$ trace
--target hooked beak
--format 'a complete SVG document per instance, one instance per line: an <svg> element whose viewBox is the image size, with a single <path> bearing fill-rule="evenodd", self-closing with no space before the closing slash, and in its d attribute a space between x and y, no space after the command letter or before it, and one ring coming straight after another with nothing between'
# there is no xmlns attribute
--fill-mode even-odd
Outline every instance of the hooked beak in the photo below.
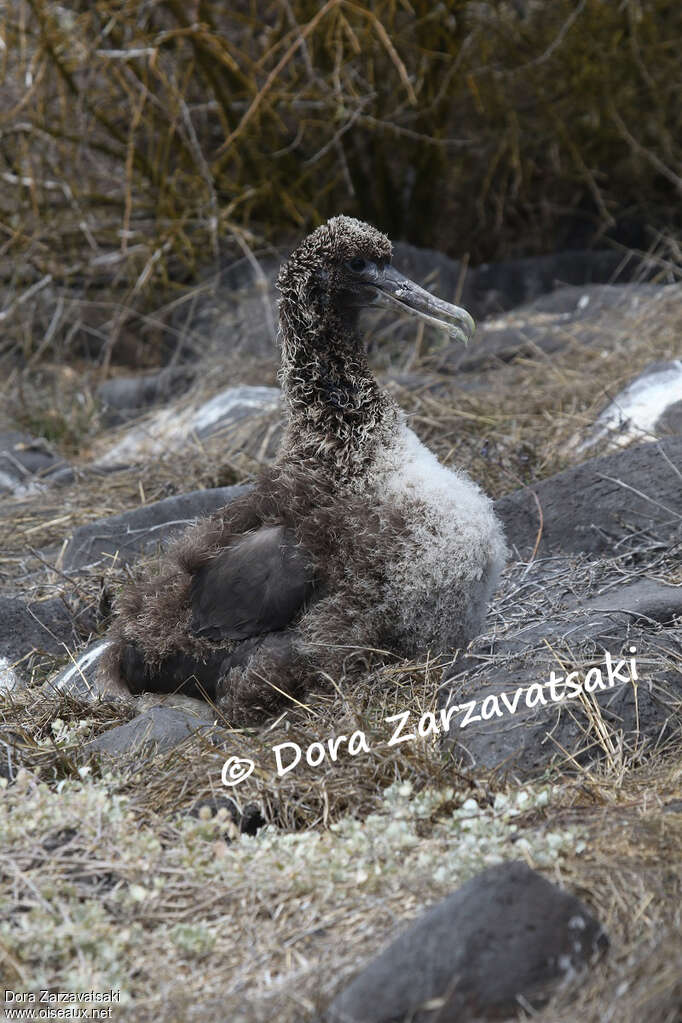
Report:
<svg viewBox="0 0 682 1023"><path fill-rule="evenodd" d="M438 299L427 291L403 276L391 266L387 266L374 281L375 297L372 303L388 307L394 310L400 309L433 325L446 329L451 337L462 342L466 345L476 329L474 320L466 310Z"/></svg>

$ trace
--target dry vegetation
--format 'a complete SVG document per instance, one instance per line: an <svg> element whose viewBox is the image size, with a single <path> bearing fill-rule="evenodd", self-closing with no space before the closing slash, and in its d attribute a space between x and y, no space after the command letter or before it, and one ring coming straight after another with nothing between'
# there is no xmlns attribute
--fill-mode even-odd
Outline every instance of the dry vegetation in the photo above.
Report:
<svg viewBox="0 0 682 1023"><path fill-rule="evenodd" d="M82 741L131 716L125 705L90 705L35 689L5 702L4 715L21 739L23 769L0 803L4 897L12 911L0 931L5 986L121 989L124 1001L116 1016L140 1021L221 1018L237 1021L299 1023L323 1007L343 976L351 974L408 919L487 865L505 858L521 858L579 894L601 918L613 941L610 955L578 989L561 995L538 1019L546 1023L616 1019L675 1023L680 994L682 790L678 747L640 763L630 757L566 778L554 773L533 785L520 786L509 779L462 774L429 739L387 750L385 716L410 706L415 713L430 707L440 674L437 664L384 667L359 689L311 699L307 708L263 733L232 733L226 748L199 741L157 758L138 757L131 774L96 761L84 768ZM274 778L272 747L282 741L308 742L360 728L365 732L371 752ZM273 823L254 838L237 835L226 807L219 773L226 754L252 757L257 771L236 792L242 806L255 800Z"/></svg>
<svg viewBox="0 0 682 1023"><path fill-rule="evenodd" d="M439 664L368 664L366 683L350 693L343 685L264 733L232 733L227 749L200 742L155 759L142 757L131 775L97 762L83 775L82 742L132 715L132 708L119 704L90 706L36 687L57 668L53 657L36 663L34 686L3 703L3 720L21 739L24 774L2 794L2 893L13 910L0 935L7 986L119 987L128 1001L118 1011L120 1018L183 1020L212 1018L299 1023L324 1005L343 976L350 974L407 919L491 862L520 856L585 899L607 927L613 943L609 957L576 993L563 994L538 1019L544 1023L613 1019L674 1023L680 995L682 788L678 745L643 759L600 720L593 720L586 741L602 743L605 765L565 777L555 769L540 782L520 788L511 778L465 775L430 741L387 749L385 716L410 707L415 715L433 706L440 676ZM631 319L604 317L604 348L527 359L491 372L486 391L464 393L452 377L435 369L438 353L419 336L400 356L440 390L400 391L400 400L414 412L415 426L444 459L464 464L494 492L508 491L525 478L542 478L569 461L565 445L611 391L651 360L672 357L681 327L678 286L666 300L643 306ZM244 430L145 467L12 502L1 517L4 577L35 598L63 592L86 630L105 627L109 601L125 573L116 565L69 580L42 565L27 547L59 543L76 524L122 510L146 500L187 488L241 479L258 465L257 451L270 417L254 435ZM367 734L371 752L312 770L303 767L276 781L272 746L294 740L303 748L322 737L349 733L358 727ZM241 804L258 803L272 825L255 838L237 837L225 806L220 771L226 755L248 756L260 766L237 794ZM672 549L624 557L607 568L614 577L643 575L679 583L679 553ZM550 614L540 600L499 596L490 621L496 632L518 625L519 614ZM588 563L565 583L590 595L606 576ZM375 353L384 375L396 362L389 342ZM527 573L521 565L510 568L506 593ZM223 383L216 366L210 387ZM531 398L518 408L519 389ZM270 382L259 363L258 382ZM671 650L669 668L681 668ZM238 370L249 380L248 362Z"/></svg>
<svg viewBox="0 0 682 1023"><path fill-rule="evenodd" d="M662 273L677 274L681 151L679 47L682 7L668 2L423 3L280 0L247 3L12 0L0 16L0 236L2 414L50 441L82 469L77 483L6 503L0 511L0 583L36 600L63 594L83 641L105 629L111 598L125 575L119 566L69 579L44 563L77 525L182 491L243 481L268 457L264 442L278 415L128 472L93 477L86 463L104 440L93 390L103 377L127 363L150 368L173 357L184 337L170 322L178 302L189 309L196 280L219 262L260 259L333 212L355 213L400 236L471 261L540 252L607 232L615 221L645 224ZM431 707L440 676L438 664L369 664L365 686L350 694L341 686L264 734L233 733L229 749L264 764L237 793L241 802L259 802L271 824L254 838L238 836L224 807L220 771L226 751L198 742L155 760L140 757L133 774L82 758L83 741L133 716L127 704L84 704L44 688L58 661L36 659L32 686L0 703L1 730L18 736L20 775L0 793L0 981L5 987L121 988L120 1019L301 1023L406 920L494 860L521 857L586 900L612 935L612 952L587 981L535 1017L540 1023L677 1023L682 977L682 778L677 747L642 761L613 739L603 767L520 787L511 779L465 775L431 742L385 749L386 714ZM652 361L679 357L680 284L634 314L604 314L601 345L527 357L491 371L481 389L466 389L442 367L438 342L419 333L400 349L377 329L372 360L442 461L464 466L495 496L562 469L575 457L568 442L618 389ZM273 781L271 746L285 739L306 743L358 727L371 737L371 753ZM232 358L228 366L214 352L203 365L206 396L229 383L275 384L275 359ZM675 583L679 551L665 551L665 579ZM513 614L500 598L490 619L501 629ZM424 379L417 389L396 382L401 371ZM213 817L195 807L204 800L219 808Z"/></svg>
<svg viewBox="0 0 682 1023"><path fill-rule="evenodd" d="M281 0L241 3L102 0L89 3L12 0L0 22L2 102L0 113L0 267L9 286L2 308L3 350L18 344L22 362L94 347L106 366L128 330L145 333L152 348L156 328L145 314L171 299L220 253L242 255L305 230L334 212L356 213L397 236L442 249L472 263L592 241L620 224L620 236L657 248L661 232L679 228L681 109L679 98L680 7L665 0L624 0L616 5L585 0L423 3ZM90 305L74 307L64 285L86 294ZM40 294L56 292L54 300L41 305Z"/></svg>

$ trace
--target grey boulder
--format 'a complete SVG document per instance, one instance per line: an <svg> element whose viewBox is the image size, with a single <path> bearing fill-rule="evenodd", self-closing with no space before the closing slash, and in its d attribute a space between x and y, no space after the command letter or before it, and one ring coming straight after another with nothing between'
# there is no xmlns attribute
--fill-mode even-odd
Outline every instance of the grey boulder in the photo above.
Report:
<svg viewBox="0 0 682 1023"><path fill-rule="evenodd" d="M63 569L73 571L110 561L116 555L118 565L128 563L189 526L196 520L209 515L238 496L245 488L238 485L192 492L172 497L117 515L98 520L76 529L69 539L62 561Z"/></svg>
<svg viewBox="0 0 682 1023"><path fill-rule="evenodd" d="M159 403L183 394L193 382L195 371L191 368L182 366L166 368L157 372L130 377L115 377L102 383L97 389L96 395L105 423L111 426L118 425Z"/></svg>
<svg viewBox="0 0 682 1023"><path fill-rule="evenodd" d="M177 707L155 706L144 712L125 724L117 726L105 732L86 745L85 752L103 753L113 757L121 757L138 753L144 748L152 747L158 753L166 752L181 744L191 736L199 732L205 733L210 732L216 715L209 706L196 701L197 707L191 711Z"/></svg>
<svg viewBox="0 0 682 1023"><path fill-rule="evenodd" d="M481 324L476 336L476 344L464 350L461 345L448 345L441 355L440 366L459 373L476 371L499 362L510 362L519 357L534 357L540 352L552 354L575 342L584 347L603 347L608 341L613 323L620 323L623 317L632 317L642 308L665 294L665 287L651 284L604 285L561 288L517 309L510 314ZM608 331L605 324L611 324Z"/></svg>
<svg viewBox="0 0 682 1023"><path fill-rule="evenodd" d="M538 557L564 552L605 553L630 536L645 531L660 540L668 540L679 532L682 525L682 435L655 442L638 445L617 453L596 458L498 499L494 508L503 523L508 540L523 560L533 551L538 535L540 539L536 553Z"/></svg>
<svg viewBox="0 0 682 1023"><path fill-rule="evenodd" d="M521 862L508 862L488 868L419 917L336 997L326 1015L326 1023L472 1023L476 1020L492 1020L515 1016L523 1004L541 1005L558 985L570 983L606 950L609 941L598 922L578 899L556 887Z"/></svg>
<svg viewBox="0 0 682 1023"><path fill-rule="evenodd" d="M498 771L518 779L532 777L556 766L567 772L608 759L616 765L639 759L673 740L682 730L682 673L682 635L676 622L682 618L682 588L643 578L632 583L612 586L601 596L560 598L556 591L534 610L537 616L549 605L552 614L491 642L477 641L467 656L444 671L439 716L442 745L468 770ZM543 573L541 564L528 576L529 584L537 593ZM563 580L570 582L570 559L564 559L569 569Z"/></svg>

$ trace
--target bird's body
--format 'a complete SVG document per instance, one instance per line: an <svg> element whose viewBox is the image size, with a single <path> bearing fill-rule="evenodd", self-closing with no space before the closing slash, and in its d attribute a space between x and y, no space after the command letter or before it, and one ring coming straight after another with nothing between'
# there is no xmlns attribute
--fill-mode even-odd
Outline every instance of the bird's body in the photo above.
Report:
<svg viewBox="0 0 682 1023"><path fill-rule="evenodd" d="M326 677L339 678L354 648L381 648L407 657L464 647L479 630L507 552L490 500L465 474L442 466L408 426L403 412L372 376L357 325L358 310L387 289L390 300L433 321L434 313L455 332L472 328L466 313L432 298L390 268L390 242L372 227L338 216L308 237L280 272L281 381L289 418L279 456L249 492L188 531L168 552L158 574L141 579L122 593L103 669L136 693L148 689L193 692L216 699L230 719L240 723L274 712Z"/></svg>

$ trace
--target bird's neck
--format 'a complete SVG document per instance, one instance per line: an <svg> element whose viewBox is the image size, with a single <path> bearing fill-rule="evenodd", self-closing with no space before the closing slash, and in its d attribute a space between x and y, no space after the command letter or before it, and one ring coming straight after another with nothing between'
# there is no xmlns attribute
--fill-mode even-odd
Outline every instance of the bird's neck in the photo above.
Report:
<svg viewBox="0 0 682 1023"><path fill-rule="evenodd" d="M280 461L294 460L306 464L310 472L320 473L339 485L358 481L369 468L378 447L390 437L399 416L399 409L389 394L382 389L370 371L365 351L355 325L342 320L329 311L325 317L296 317L295 321L281 308L282 363L280 377L288 413L288 422L281 450Z"/></svg>

